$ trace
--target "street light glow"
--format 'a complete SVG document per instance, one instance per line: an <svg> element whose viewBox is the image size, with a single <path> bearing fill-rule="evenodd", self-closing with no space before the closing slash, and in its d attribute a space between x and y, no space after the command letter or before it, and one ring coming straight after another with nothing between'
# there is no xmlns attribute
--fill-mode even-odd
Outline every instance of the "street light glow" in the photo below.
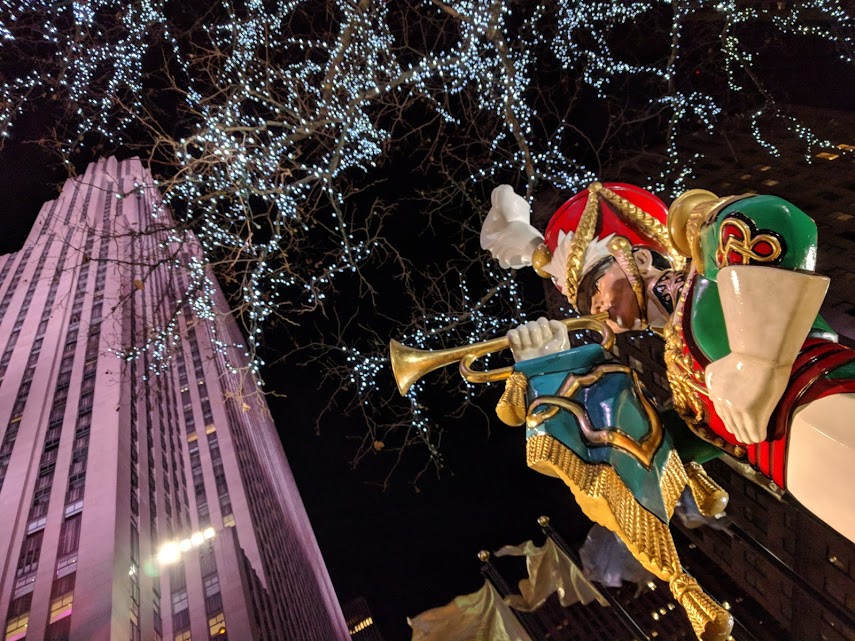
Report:
<svg viewBox="0 0 855 641"><path fill-rule="evenodd" d="M207 540L212 539L216 533L213 527L209 527L204 530L192 533L190 537L165 543L161 546L156 556L158 564L163 565L169 565L180 560L183 553L197 547Z"/></svg>

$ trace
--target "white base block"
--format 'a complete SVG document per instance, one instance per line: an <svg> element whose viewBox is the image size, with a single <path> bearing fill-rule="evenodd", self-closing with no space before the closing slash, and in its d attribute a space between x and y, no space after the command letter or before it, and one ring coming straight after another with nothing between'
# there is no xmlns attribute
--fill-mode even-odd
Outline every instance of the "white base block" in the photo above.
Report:
<svg viewBox="0 0 855 641"><path fill-rule="evenodd" d="M791 427L787 461L787 490L803 505L814 514L851 541L855 542L855 394L847 393L828 396L803 406L795 412Z"/></svg>

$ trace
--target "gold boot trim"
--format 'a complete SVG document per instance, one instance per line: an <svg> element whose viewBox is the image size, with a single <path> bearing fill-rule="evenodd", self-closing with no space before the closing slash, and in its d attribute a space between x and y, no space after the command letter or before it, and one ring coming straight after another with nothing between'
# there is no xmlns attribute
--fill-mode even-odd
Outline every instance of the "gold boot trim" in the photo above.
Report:
<svg viewBox="0 0 855 641"><path fill-rule="evenodd" d="M514 427L525 425L526 415L526 400L525 395L527 387L528 381L527 377L521 372L514 372L506 381L505 390L496 407L496 413L501 421L507 425Z"/></svg>
<svg viewBox="0 0 855 641"><path fill-rule="evenodd" d="M729 636L733 627L733 619L729 612L724 609L704 592L693 577L682 571L669 582L669 586L676 601L685 609L694 632L700 641L725 641Z"/></svg>
<svg viewBox="0 0 855 641"><path fill-rule="evenodd" d="M589 519L616 533L645 568L659 578L666 581L673 577L680 567L679 559L668 526L640 505L612 467L606 464L588 464L556 439L548 435L537 435L527 440L527 463L529 467L547 475L561 478L570 489L581 509ZM677 454L671 451L663 471L662 496L669 518L687 481L685 472Z"/></svg>
<svg viewBox="0 0 855 641"><path fill-rule="evenodd" d="M527 439L527 462L529 467L547 475L559 478L569 487L582 511L589 519L616 533L633 555L647 570L668 583L675 598L686 611L694 631L700 641L725 641L733 625L732 616L701 590L694 579L683 571L668 525L641 506L611 466L587 463L559 441L548 435L542 434ZM688 480L678 455L672 450L664 467L661 487L663 500L669 517Z"/></svg>
<svg viewBox="0 0 855 641"><path fill-rule="evenodd" d="M729 494L722 488L709 476L701 465L695 462L690 462L685 465L688 481L688 485L702 515L710 517L718 515L724 511L729 501Z"/></svg>

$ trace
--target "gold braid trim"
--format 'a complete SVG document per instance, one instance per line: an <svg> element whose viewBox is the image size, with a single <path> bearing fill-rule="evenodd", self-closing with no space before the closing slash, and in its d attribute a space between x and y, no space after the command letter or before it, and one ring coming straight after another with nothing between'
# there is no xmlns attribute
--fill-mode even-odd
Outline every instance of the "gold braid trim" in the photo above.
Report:
<svg viewBox="0 0 855 641"><path fill-rule="evenodd" d="M566 261L565 286L565 294L571 304L575 307L579 281L582 275L582 270L587 249L595 235L599 214L599 202L597 194L602 188L601 184L596 182L588 187L589 192L584 210L577 226L576 231L571 238Z"/></svg>
<svg viewBox="0 0 855 641"><path fill-rule="evenodd" d="M692 577L683 571L668 525L641 506L610 465L586 463L571 450L549 435L542 434L527 439L527 465L544 474L560 478L569 487L582 511L591 520L616 533L637 560L649 571L662 580L668 582L675 599L685 610L695 633L700 641L726 641L734 623L731 615L706 594ZM661 485L662 495L669 518L688 479L677 453L671 450L664 468Z"/></svg>
<svg viewBox="0 0 855 641"><path fill-rule="evenodd" d="M625 199L609 189L603 187L600 192L605 200L614 206L619 213L626 221L631 223L643 234L656 240L667 252L675 269L682 269L685 264L685 259L673 245L666 226L653 216L636 205Z"/></svg>
<svg viewBox="0 0 855 641"><path fill-rule="evenodd" d="M526 400L525 395L528 383L528 378L521 372L514 371L506 381L506 385L505 390L496 407L496 413L500 420L507 425L512 427L516 427L524 425L526 420Z"/></svg>
<svg viewBox="0 0 855 641"><path fill-rule="evenodd" d="M659 578L668 582L680 569L680 563L668 526L640 505L612 467L606 464L588 464L559 441L548 435L542 434L527 439L527 466L542 473L560 478L569 487L581 509L589 519L616 533L645 568ZM685 471L676 452L671 451L663 471L661 490L667 513L670 517L678 499L687 482Z"/></svg>

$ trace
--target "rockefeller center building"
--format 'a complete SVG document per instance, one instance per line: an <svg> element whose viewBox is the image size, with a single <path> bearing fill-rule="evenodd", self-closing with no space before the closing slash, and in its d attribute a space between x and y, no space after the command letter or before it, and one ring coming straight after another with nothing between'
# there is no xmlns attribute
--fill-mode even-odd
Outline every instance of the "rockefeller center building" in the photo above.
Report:
<svg viewBox="0 0 855 641"><path fill-rule="evenodd" d="M137 159L121 161L111 158L90 165L83 176L67 181L58 199L44 205L22 250L0 257L0 549L0 615L2 640L99 641L349 640L348 631L279 439L239 347L243 340L218 287L200 267L195 275L185 268L202 251L192 236L170 237L171 216L160 205L150 174ZM196 286L207 289L201 300L185 294Z"/></svg>

